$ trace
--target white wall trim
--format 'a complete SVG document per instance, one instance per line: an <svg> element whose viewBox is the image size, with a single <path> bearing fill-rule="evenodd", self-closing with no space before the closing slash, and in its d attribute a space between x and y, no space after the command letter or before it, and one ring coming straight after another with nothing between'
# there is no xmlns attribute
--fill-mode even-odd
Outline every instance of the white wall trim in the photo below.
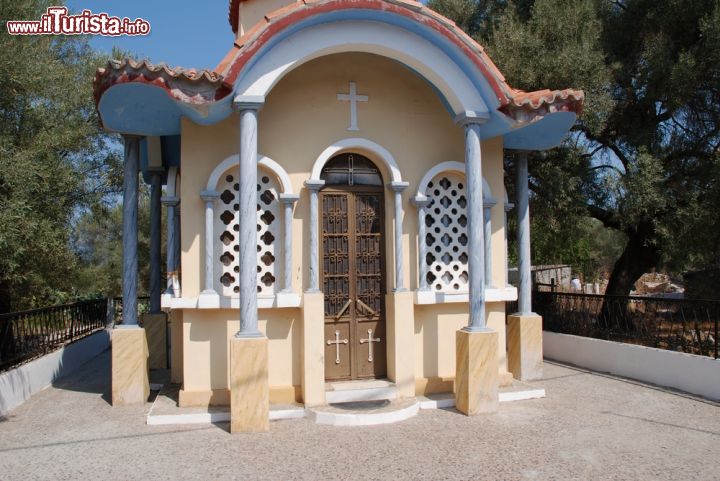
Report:
<svg viewBox="0 0 720 481"><path fill-rule="evenodd" d="M57 380L74 372L82 365L97 356L108 348L110 343L110 336L108 330L102 330L39 358L0 374L0 414L4 415L21 404L32 396L48 387Z"/></svg>
<svg viewBox="0 0 720 481"><path fill-rule="evenodd" d="M229 297L217 295L201 295L197 297L189 297L173 298L169 296L161 298L161 307L165 309L239 309L240 306L238 297ZM258 309L285 308L294 308L302 306L301 296L295 292L279 292L272 295L257 295Z"/></svg>
<svg viewBox="0 0 720 481"><path fill-rule="evenodd" d="M365 151L375 155L383 162L390 173L391 178L391 182L402 182L401 172L392 154L386 149L380 145L368 139L362 138L347 138L338 141L326 148L318 157L313 165L311 173L310 180L320 180L321 171L325 164L333 157L338 154L351 150L356 150Z"/></svg>
<svg viewBox="0 0 720 481"><path fill-rule="evenodd" d="M465 303L469 303L469 295L467 291L461 292L440 292L427 289L429 290L415 290L414 303L419 305L434 304ZM511 285L504 288L486 288L484 292L484 298L485 302L504 302L517 300L517 289Z"/></svg>
<svg viewBox="0 0 720 481"><path fill-rule="evenodd" d="M600 372L604 372L682 391L698 395L716 401L720 401L720 361L708 357L635 345L543 331L544 358L553 360Z"/></svg>
<svg viewBox="0 0 720 481"><path fill-rule="evenodd" d="M404 64L424 77L439 90L453 111L453 116L468 111L488 113L488 107L469 78L455 62L439 48L417 34L391 24L361 20L347 20L315 25L296 32L276 45L238 79L235 88L235 94L245 96L266 97L275 85L289 72L310 60L335 53L352 52L372 53L393 59Z"/></svg>
<svg viewBox="0 0 720 481"><path fill-rule="evenodd" d="M283 194L294 194L292 184L288 174L282 166L275 161L263 155L258 155L258 166L263 167L277 176L281 186ZM221 177L228 171L239 165L239 154L234 154L224 160L213 169L207 184L206 190L211 191L216 191Z"/></svg>

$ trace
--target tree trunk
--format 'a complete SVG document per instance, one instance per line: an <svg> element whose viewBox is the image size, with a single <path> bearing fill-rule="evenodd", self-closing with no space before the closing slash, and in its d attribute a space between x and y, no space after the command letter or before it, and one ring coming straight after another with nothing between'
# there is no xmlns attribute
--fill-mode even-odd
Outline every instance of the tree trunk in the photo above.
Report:
<svg viewBox="0 0 720 481"><path fill-rule="evenodd" d="M638 229L628 233L628 241L622 254L615 264L605 294L607 296L628 296L632 290L636 281L645 273L658 266L660 261L660 254L658 248L650 243L649 239L652 229L647 223L638 227ZM601 308L601 318L606 327L632 330L632 324L627 321L627 301L619 299L610 299L606 297Z"/></svg>

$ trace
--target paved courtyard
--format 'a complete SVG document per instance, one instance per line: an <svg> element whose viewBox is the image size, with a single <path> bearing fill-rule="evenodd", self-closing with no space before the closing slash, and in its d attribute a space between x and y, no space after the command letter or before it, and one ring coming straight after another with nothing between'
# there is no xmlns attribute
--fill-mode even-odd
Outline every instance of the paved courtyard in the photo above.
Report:
<svg viewBox="0 0 720 481"><path fill-rule="evenodd" d="M547 390L547 398L501 404L499 413L468 418L453 410L423 411L408 421L392 425L344 428L316 425L306 419L271 422L270 434L229 435L227 424L203 426L146 426L144 415L151 405L113 408L108 403L110 359L107 352L86 365L81 371L37 395L0 422L0 480L58 479L259 479L278 480L301 479L427 479L558 480L645 479L720 480L720 409L719 405L620 379L549 363L545 365L545 379L537 384Z"/></svg>

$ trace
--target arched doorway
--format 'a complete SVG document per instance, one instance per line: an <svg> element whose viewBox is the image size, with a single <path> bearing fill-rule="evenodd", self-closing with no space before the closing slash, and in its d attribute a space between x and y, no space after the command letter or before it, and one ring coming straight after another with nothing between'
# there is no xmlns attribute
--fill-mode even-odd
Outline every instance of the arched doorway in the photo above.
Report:
<svg viewBox="0 0 720 481"><path fill-rule="evenodd" d="M320 178L326 182L319 199L322 212L321 233L321 285L324 293L325 371L326 380L341 380L378 378L386 376L385 295L384 187L381 173L372 161L358 153L343 153L332 158L324 165Z"/></svg>

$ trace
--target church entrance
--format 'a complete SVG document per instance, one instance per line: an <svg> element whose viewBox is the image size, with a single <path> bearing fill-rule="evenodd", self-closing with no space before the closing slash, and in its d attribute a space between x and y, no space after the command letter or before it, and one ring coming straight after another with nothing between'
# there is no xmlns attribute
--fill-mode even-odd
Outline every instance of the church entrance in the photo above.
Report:
<svg viewBox="0 0 720 481"><path fill-rule="evenodd" d="M358 154L342 154L328 161L320 177L327 182L320 194L320 203L322 210L322 239L321 280L325 303L325 380L348 380L386 377L386 345L385 326L384 189L380 172L370 160Z"/></svg>

